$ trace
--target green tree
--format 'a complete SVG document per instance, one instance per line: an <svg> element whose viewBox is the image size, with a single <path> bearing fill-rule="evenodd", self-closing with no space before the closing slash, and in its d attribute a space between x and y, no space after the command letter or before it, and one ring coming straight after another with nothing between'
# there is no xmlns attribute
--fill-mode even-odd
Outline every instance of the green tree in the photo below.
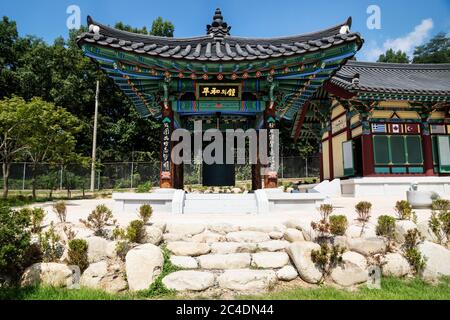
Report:
<svg viewBox="0 0 450 320"><path fill-rule="evenodd" d="M406 53L399 50L396 53L393 49L389 48L385 53L380 55L377 61L377 62L394 63L408 63L410 62L408 57Z"/></svg>
<svg viewBox="0 0 450 320"><path fill-rule="evenodd" d="M450 37L445 34L446 33L440 32L427 43L421 46L416 47L413 58L413 63L450 63Z"/></svg>
<svg viewBox="0 0 450 320"><path fill-rule="evenodd" d="M164 21L162 17L158 17L153 21L151 29L150 34L155 36L172 37L173 37L174 29L174 25L169 21L165 20Z"/></svg>
<svg viewBox="0 0 450 320"><path fill-rule="evenodd" d="M23 98L15 96L11 98L6 98L0 101L0 159L2 163L3 183L3 198L7 198L9 190L9 179L11 163L20 157L27 147L27 137L31 135L34 128L30 127L31 122L29 118L33 115L33 111Z"/></svg>
<svg viewBox="0 0 450 320"><path fill-rule="evenodd" d="M29 102L30 107L33 111L33 116L30 120L29 126L34 129L26 139L26 147L25 152L27 156L31 161L32 165L32 193L34 200L36 197L36 171L37 165L41 162L45 162L54 163L61 159L62 155L69 154L75 152L76 141L74 135L82 129L78 119L64 109L57 107L52 103L45 102L40 98L34 98Z"/></svg>

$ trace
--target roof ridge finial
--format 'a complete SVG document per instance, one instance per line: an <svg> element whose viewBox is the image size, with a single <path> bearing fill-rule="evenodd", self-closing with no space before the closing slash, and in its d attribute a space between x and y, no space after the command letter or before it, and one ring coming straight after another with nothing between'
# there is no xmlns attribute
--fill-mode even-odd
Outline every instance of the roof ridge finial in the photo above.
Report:
<svg viewBox="0 0 450 320"><path fill-rule="evenodd" d="M230 35L229 31L230 31L231 27L225 22L224 22L221 10L220 8L217 8L213 17L213 21L210 26L209 23L206 27L208 35L212 35L215 39L219 40L223 39L226 35Z"/></svg>

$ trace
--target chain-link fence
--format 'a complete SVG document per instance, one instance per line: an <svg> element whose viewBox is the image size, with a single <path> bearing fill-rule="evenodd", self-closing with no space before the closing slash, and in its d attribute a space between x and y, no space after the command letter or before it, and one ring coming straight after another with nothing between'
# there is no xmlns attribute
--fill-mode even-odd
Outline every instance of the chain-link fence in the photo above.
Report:
<svg viewBox="0 0 450 320"><path fill-rule="evenodd" d="M46 164L39 164L33 169L33 164L25 162L21 163L12 163L9 181L10 190L31 190L33 171L36 183L36 188L42 190L88 190L90 186L90 168L77 165L68 165L63 167ZM95 186L96 190L113 189L124 189L135 188L145 183L156 186L159 182L160 165L158 161L152 162L127 162L105 163L99 165L95 178ZM290 179L310 177L319 177L320 161L318 157L303 158L299 157L282 157L280 160L279 179ZM184 184L201 184L202 178L202 169L201 165L184 165ZM236 181L251 180L251 164L235 165ZM0 182L2 183L2 176Z"/></svg>

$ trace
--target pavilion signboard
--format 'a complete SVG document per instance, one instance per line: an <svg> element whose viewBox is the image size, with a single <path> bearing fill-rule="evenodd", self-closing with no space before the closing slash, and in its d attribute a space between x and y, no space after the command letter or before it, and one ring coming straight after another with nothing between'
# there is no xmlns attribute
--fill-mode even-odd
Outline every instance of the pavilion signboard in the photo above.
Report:
<svg viewBox="0 0 450 320"><path fill-rule="evenodd" d="M197 83L196 93L198 100L241 100L241 84L237 83Z"/></svg>

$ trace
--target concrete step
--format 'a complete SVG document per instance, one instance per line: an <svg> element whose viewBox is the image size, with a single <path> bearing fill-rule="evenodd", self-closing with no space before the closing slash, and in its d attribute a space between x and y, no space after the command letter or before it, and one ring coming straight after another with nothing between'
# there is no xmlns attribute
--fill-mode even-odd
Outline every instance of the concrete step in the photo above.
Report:
<svg viewBox="0 0 450 320"><path fill-rule="evenodd" d="M252 214L257 213L257 203L255 194L186 194L185 198L183 211L185 214L194 213L205 213L230 214L236 213L243 214L247 213Z"/></svg>

